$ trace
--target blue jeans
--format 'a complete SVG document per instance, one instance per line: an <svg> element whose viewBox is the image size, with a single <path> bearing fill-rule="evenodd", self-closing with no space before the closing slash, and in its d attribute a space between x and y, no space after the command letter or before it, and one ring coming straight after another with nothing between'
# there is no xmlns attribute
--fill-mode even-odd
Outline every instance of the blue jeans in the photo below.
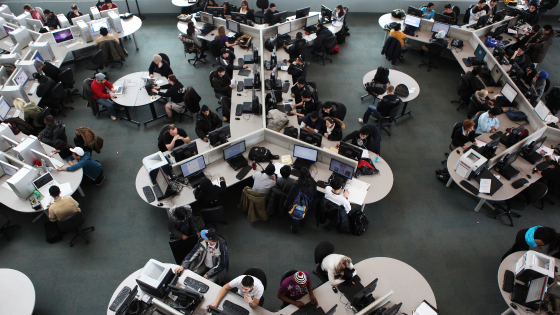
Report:
<svg viewBox="0 0 560 315"><path fill-rule="evenodd" d="M363 123L366 124L367 124L370 116L374 113L378 115L378 116L382 116L377 110L375 106L371 105L370 105L364 114L363 119Z"/></svg>
<svg viewBox="0 0 560 315"><path fill-rule="evenodd" d="M114 103L112 100L103 98L100 98L96 100L98 104L105 106L108 110L111 116L116 116L116 113L115 108L120 108L121 106Z"/></svg>

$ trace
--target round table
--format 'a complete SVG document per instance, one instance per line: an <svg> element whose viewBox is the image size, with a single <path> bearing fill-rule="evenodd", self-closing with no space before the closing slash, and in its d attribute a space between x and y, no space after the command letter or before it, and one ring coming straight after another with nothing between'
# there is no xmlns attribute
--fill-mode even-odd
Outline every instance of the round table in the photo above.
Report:
<svg viewBox="0 0 560 315"><path fill-rule="evenodd" d="M189 7L197 4L197 1L196 1L193 3L189 3L188 0L172 0L172 4L179 7Z"/></svg>
<svg viewBox="0 0 560 315"><path fill-rule="evenodd" d="M33 312L35 304L35 292L34 287L30 279L24 274L17 270L1 268L0 271L0 314L21 315L31 315Z"/></svg>
<svg viewBox="0 0 560 315"><path fill-rule="evenodd" d="M391 84L396 88L397 85L402 84L406 85L409 90L409 95L406 97L401 97L401 99L404 104L401 114L394 119L396 120L401 118L405 115L410 115L411 111L406 111L408 103L412 101L418 97L420 90L418 83L410 76L403 72L393 69L389 69L389 80ZM373 70L365 74L363 78L363 82L364 90L367 83L372 81L377 71L378 70ZM377 98L382 99L381 95ZM362 99L367 96L366 94Z"/></svg>
<svg viewBox="0 0 560 315"><path fill-rule="evenodd" d="M121 21L123 28L123 32L119 34L119 38L120 38L132 35L134 40L135 45L137 50L139 49L135 35L135 32L139 30L141 28L142 24L142 20L138 17L134 15L132 16L134 17L124 20L126 19L121 19ZM122 45L122 40L121 43Z"/></svg>
<svg viewBox="0 0 560 315"><path fill-rule="evenodd" d="M402 27L403 20L393 17L391 13L386 13L380 17L378 21L381 28L385 30L385 33L383 44L386 40L390 30L386 30L385 29L385 25L389 24L393 22L399 23Z"/></svg>

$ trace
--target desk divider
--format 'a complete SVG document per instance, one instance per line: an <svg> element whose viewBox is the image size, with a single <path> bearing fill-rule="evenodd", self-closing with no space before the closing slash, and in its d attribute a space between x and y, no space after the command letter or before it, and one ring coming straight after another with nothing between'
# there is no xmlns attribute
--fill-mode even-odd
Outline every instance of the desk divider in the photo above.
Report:
<svg viewBox="0 0 560 315"><path fill-rule="evenodd" d="M547 136L547 140L553 141L555 143L560 143L560 129L552 128L546 128L545 133L544 131L543 135Z"/></svg>

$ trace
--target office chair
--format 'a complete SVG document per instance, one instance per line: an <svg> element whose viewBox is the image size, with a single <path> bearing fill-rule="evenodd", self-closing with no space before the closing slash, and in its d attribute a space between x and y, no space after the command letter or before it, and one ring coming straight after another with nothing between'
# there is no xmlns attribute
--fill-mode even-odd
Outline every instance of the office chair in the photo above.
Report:
<svg viewBox="0 0 560 315"><path fill-rule="evenodd" d="M182 123L182 118L185 116L190 118L193 119L193 116L189 113L189 109L186 107L186 103L185 106L185 111L181 112L176 111L172 109L172 116L179 115L179 123Z"/></svg>
<svg viewBox="0 0 560 315"><path fill-rule="evenodd" d="M323 66L325 66L325 60L329 60L332 64L333 60L327 57L326 57L328 53L332 51L332 49L336 46L337 42L336 40L336 36L333 35L324 39L322 44L323 46L317 55L315 61L322 60Z"/></svg>
<svg viewBox="0 0 560 315"><path fill-rule="evenodd" d="M84 232L91 231L95 231L95 227L93 226L83 229L82 230L81 226L84 222L84 217L81 211L77 211L69 216L57 222L58 226L62 232L67 233L76 233L72 239L69 244L72 248L75 240L79 235L84 239L86 244L89 244L89 240L83 235Z"/></svg>
<svg viewBox="0 0 560 315"><path fill-rule="evenodd" d="M95 71L93 77L94 78L95 78L95 74L100 73L100 71L104 69L104 61L103 54L101 49L99 49L92 57L90 63L90 64L85 67L86 69ZM107 76L107 72L103 72L103 74Z"/></svg>
<svg viewBox="0 0 560 315"><path fill-rule="evenodd" d="M194 60L193 66L196 66L196 63L199 62L206 64L206 55L205 57L201 57L200 58L201 54L198 48L194 42L195 41L189 40L191 39L187 39L183 42L185 54L185 58L187 53L191 54L193 53L195 54L195 58L188 59L189 64L190 62Z"/></svg>
<svg viewBox="0 0 560 315"><path fill-rule="evenodd" d="M427 47L428 62L424 62L422 59L420 66L419 64L419 67L424 66L428 66L428 71L429 73L432 67L437 69L438 67L434 64L433 59L440 56L444 48L443 46L437 43L429 43L425 46Z"/></svg>
<svg viewBox="0 0 560 315"><path fill-rule="evenodd" d="M46 22L47 21L46 16L45 16L43 11L41 7L35 7L35 9L39 14L43 20L43 22Z"/></svg>
<svg viewBox="0 0 560 315"><path fill-rule="evenodd" d="M163 53L158 53L158 55L159 55L163 58L161 59L167 62L170 67L171 65L170 60L167 54Z"/></svg>
<svg viewBox="0 0 560 315"><path fill-rule="evenodd" d="M317 265L313 273L324 283L328 281L328 276L326 272L322 270L321 265L324 258L330 254L334 253L335 249L334 245L328 241L321 241L316 247L314 251L314 260Z"/></svg>
<svg viewBox="0 0 560 315"><path fill-rule="evenodd" d="M73 89L75 81L73 77L73 73L72 69L68 68L60 73L59 75L59 79L63 85L63 88L66 89L66 95L69 99L72 104L73 102L72 96L77 95L75 96L80 96L79 91L78 89Z"/></svg>
<svg viewBox="0 0 560 315"><path fill-rule="evenodd" d="M267 284L267 279L265 274L264 271L259 268L249 268L242 274L252 276L258 279L262 282L264 289L265 290L266 290ZM259 301L259 306L263 307L264 301L264 294Z"/></svg>
<svg viewBox="0 0 560 315"><path fill-rule="evenodd" d="M39 115L38 114L37 121L43 125L43 129L44 127L44 120L46 116L51 115L51 108L49 107L45 107Z"/></svg>
<svg viewBox="0 0 560 315"><path fill-rule="evenodd" d="M459 84L459 88L458 86L459 93L458 93L460 97L459 100L452 100L451 103L458 103L459 105L456 109L457 112L461 107L466 106L468 101L466 101L464 96L463 95L463 90L470 86L469 85L469 84L464 76L466 74L461 74L461 78ZM468 95L467 93L465 96Z"/></svg>
<svg viewBox="0 0 560 315"><path fill-rule="evenodd" d="M541 201L541 205L540 209L543 210L544 210L544 201L546 201L550 204L555 206L555 202L546 197L548 196L547 195L552 193L557 195L558 193L558 189L557 185L556 185L550 181L547 181L546 184L548 188L547 194L539 201Z"/></svg>
<svg viewBox="0 0 560 315"><path fill-rule="evenodd" d="M0 211L0 234L4 235L9 242L11 239L7 233L5 232L11 229L16 228L18 229L22 227L21 226L16 224L12 225L10 224L11 222L8 216Z"/></svg>
<svg viewBox="0 0 560 315"><path fill-rule="evenodd" d="M269 6L269 1L267 0L257 0L256 2L256 6L262 11L255 11L254 14L255 18L259 18L260 20L260 24L264 23L263 22L265 10L267 10Z"/></svg>
<svg viewBox="0 0 560 315"><path fill-rule="evenodd" d="M343 26L341 31L343 31L345 36L350 36L349 28L347 26L347 21L349 10L349 8L348 7L344 7L344 9L346 12L345 18L344 19Z"/></svg>
<svg viewBox="0 0 560 315"><path fill-rule="evenodd" d="M485 112L483 111L479 111L479 112L475 114L475 116L471 119L475 124L474 129L475 127L475 131L477 129L478 125L478 121L481 114Z"/></svg>
<svg viewBox="0 0 560 315"><path fill-rule="evenodd" d="M461 121L455 123L453 129L452 127L451 137L452 141L455 134L456 130L457 130L460 128L462 128L463 122ZM453 148L451 142L449 145L449 150L452 151L453 151ZM448 159L440 161L442 164L446 162L447 160ZM445 152L444 154L445 156L449 156L449 153Z"/></svg>
<svg viewBox="0 0 560 315"><path fill-rule="evenodd" d="M470 15L470 13L471 9L476 5L473 5L475 4L471 5L466 9L465 14L463 18L463 25L465 25L469 23Z"/></svg>
<svg viewBox="0 0 560 315"><path fill-rule="evenodd" d="M461 24L459 20L460 12L460 8L457 6L453 6L452 9L455 12L456 16L456 22L455 24L459 26L463 25L462 24L462 22Z"/></svg>
<svg viewBox="0 0 560 315"><path fill-rule="evenodd" d="M216 223L217 224L218 223L226 225L229 225L228 224L227 220L225 220L221 219L222 216L224 211L224 207L222 206L217 206L217 207L202 209L200 210L200 214L203 220L206 224L204 228L205 229L206 229L211 226L214 226L218 231Z"/></svg>
<svg viewBox="0 0 560 315"><path fill-rule="evenodd" d="M390 111L388 116L384 117L379 115L376 113L372 113L372 115L377 121L377 127L382 130L386 132L390 137L392 135L391 134L387 128L384 127L389 127L389 129L391 125L395 120L396 115L397 117L399 110L405 105L401 102L399 102L399 104L394 106Z"/></svg>
<svg viewBox="0 0 560 315"><path fill-rule="evenodd" d="M66 116L63 111L65 109L69 109L74 110L74 108L69 106L65 107L62 106L63 98L64 100L65 93L62 82L58 82L54 87L51 92L51 94L57 101L58 108L57 108L64 117L66 117Z"/></svg>
<svg viewBox="0 0 560 315"><path fill-rule="evenodd" d="M164 126L163 127L160 131L159 135L158 136L158 149L162 152L168 151L164 143L163 142L162 137L165 131L169 130L169 124Z"/></svg>
<svg viewBox="0 0 560 315"><path fill-rule="evenodd" d="M107 117L111 117L106 106L102 105L102 109L100 111L99 109L99 105L93 97L91 90L91 85L94 79L90 78L86 78L83 82L83 86L82 99L86 100L88 102L87 107L90 107L94 116L98 116L101 112L107 112Z"/></svg>
<svg viewBox="0 0 560 315"><path fill-rule="evenodd" d="M217 75L217 71L211 71L209 76L209 80L212 88L214 89L214 87L212 81L213 77ZM221 104L221 100L222 96L220 93L215 93L215 96L218 100L218 104ZM220 106L216 108L216 111L221 110L222 107Z"/></svg>
<svg viewBox="0 0 560 315"><path fill-rule="evenodd" d="M545 87L543 92L543 96L549 89L550 87L550 83L551 84L549 79L547 77L545 80L546 84L545 82Z"/></svg>
<svg viewBox="0 0 560 315"><path fill-rule="evenodd" d="M498 204L493 204L494 207L504 210L498 214L493 217L497 219L502 215L506 215L509 219L512 228L514 225L511 216L517 217L521 217L521 215L512 211L513 210L525 210L530 203L534 203L538 201L546 195L548 188L544 183L539 182L535 182L515 196L509 199L505 200L506 209L502 206Z"/></svg>

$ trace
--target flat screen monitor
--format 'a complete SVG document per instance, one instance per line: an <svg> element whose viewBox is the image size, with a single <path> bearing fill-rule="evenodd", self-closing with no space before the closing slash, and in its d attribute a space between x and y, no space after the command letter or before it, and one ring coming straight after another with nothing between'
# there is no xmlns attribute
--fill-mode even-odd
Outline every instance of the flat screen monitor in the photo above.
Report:
<svg viewBox="0 0 560 315"><path fill-rule="evenodd" d="M352 175L354 170L351 166L341 162L335 159L331 159L329 170L338 174L348 179L352 179Z"/></svg>
<svg viewBox="0 0 560 315"><path fill-rule="evenodd" d="M92 34L94 35L99 34L101 28L104 27L109 30L110 28L109 24L106 18L102 18L104 19L95 20L90 23L91 27Z"/></svg>
<svg viewBox="0 0 560 315"><path fill-rule="evenodd" d="M300 133L299 138L300 140L313 145L320 147L321 145L323 136L321 134L310 131L306 129L300 129Z"/></svg>
<svg viewBox="0 0 560 315"><path fill-rule="evenodd" d="M281 23L285 21L287 18L287 11L281 11L283 12L278 12L273 15L273 24Z"/></svg>
<svg viewBox="0 0 560 315"><path fill-rule="evenodd" d="M231 19L235 21L240 23L247 24L247 14L245 13L236 12L232 12L231 15Z"/></svg>
<svg viewBox="0 0 560 315"><path fill-rule="evenodd" d="M3 26L7 34L8 34L14 31L15 29L6 25Z"/></svg>
<svg viewBox="0 0 560 315"><path fill-rule="evenodd" d="M172 153L171 153L174 157L176 162L179 162L194 156L198 154L198 150L197 146L196 141L192 141L191 143L183 145L173 149Z"/></svg>
<svg viewBox="0 0 560 315"><path fill-rule="evenodd" d="M9 144L12 147L16 147L19 145L19 141L18 143L17 141L3 135L2 136L2 140Z"/></svg>
<svg viewBox="0 0 560 315"><path fill-rule="evenodd" d="M518 157L521 152L521 150L517 150L517 151L511 153L504 158L504 163L503 168L506 168L516 161Z"/></svg>
<svg viewBox="0 0 560 315"><path fill-rule="evenodd" d="M493 21L495 23L503 20L506 14L506 10L500 10L495 13L497 14L494 14Z"/></svg>
<svg viewBox="0 0 560 315"><path fill-rule="evenodd" d="M509 83L505 83L501 91L501 93L511 104L517 96L518 93L517 92Z"/></svg>
<svg viewBox="0 0 560 315"><path fill-rule="evenodd" d="M319 15L312 15L306 19L306 27L308 27L316 25L319 23Z"/></svg>
<svg viewBox="0 0 560 315"><path fill-rule="evenodd" d="M213 15L208 13L202 12L200 12L201 21L207 24L214 25Z"/></svg>
<svg viewBox="0 0 560 315"><path fill-rule="evenodd" d="M31 60L39 60L43 62L44 62L44 58L43 58L38 50L34 52L31 58Z"/></svg>
<svg viewBox="0 0 560 315"><path fill-rule="evenodd" d="M481 16L480 16L476 23L477 27L483 27L487 25L489 20L490 16L489 14Z"/></svg>
<svg viewBox="0 0 560 315"><path fill-rule="evenodd" d="M241 30L240 23L237 22L230 19L226 20L226 25L228 30L235 33L241 33Z"/></svg>
<svg viewBox="0 0 560 315"><path fill-rule="evenodd" d="M376 279L355 294L353 300L351 301L352 305L357 306L361 303L363 302L364 298L367 298L372 295L373 291L376 289L378 281L377 277Z"/></svg>
<svg viewBox="0 0 560 315"><path fill-rule="evenodd" d="M230 125L227 125L220 128L209 133L208 136L209 141L212 146L220 142L220 136L222 136L227 139L231 137L230 129Z"/></svg>
<svg viewBox="0 0 560 315"><path fill-rule="evenodd" d="M483 62L484 60L485 55L486 57L486 52L482 46L482 45L479 44L476 49L474 53L477 58L480 62Z"/></svg>
<svg viewBox="0 0 560 315"><path fill-rule="evenodd" d="M501 35L503 33L505 33L508 27L508 25L509 24L505 23L496 28L492 34L493 38L494 37Z"/></svg>
<svg viewBox="0 0 560 315"><path fill-rule="evenodd" d="M0 166L4 172L4 173L10 177L16 174L19 170L18 168L6 162L2 161L0 161Z"/></svg>
<svg viewBox="0 0 560 315"><path fill-rule="evenodd" d="M359 161L362 155L363 149L360 148L348 143L344 142L340 142L338 153L341 155L354 160Z"/></svg>
<svg viewBox="0 0 560 315"><path fill-rule="evenodd" d="M291 32L291 23L289 22L285 22L285 23L278 25L278 34L281 35L286 34L290 32Z"/></svg>
<svg viewBox="0 0 560 315"><path fill-rule="evenodd" d="M224 15L224 11L223 7L207 7L205 11L211 14L216 17L223 17Z"/></svg>
<svg viewBox="0 0 560 315"><path fill-rule="evenodd" d="M57 166L53 163L52 158L51 158L45 154L42 153L32 149L31 150L32 153L38 161L42 161L40 162L45 166L55 168L57 168Z"/></svg>
<svg viewBox="0 0 560 315"><path fill-rule="evenodd" d="M43 26L41 21L30 18L27 18L25 19L27 23L29 29L36 31L39 31Z"/></svg>
<svg viewBox="0 0 560 315"><path fill-rule="evenodd" d="M405 17L404 24L407 25L414 27L419 28L421 20L421 18L417 17L416 16L407 14Z"/></svg>
<svg viewBox="0 0 560 315"><path fill-rule="evenodd" d="M497 63L492 69L491 71L491 75L494 81L494 82L498 83L502 76L502 73Z"/></svg>
<svg viewBox="0 0 560 315"><path fill-rule="evenodd" d="M512 18L510 21L509 19L508 28L512 28L517 22L517 18Z"/></svg>
<svg viewBox="0 0 560 315"><path fill-rule="evenodd" d="M156 182L161 191L161 193L165 195L167 191L169 185L169 181L167 177L164 173L162 169L163 168L159 168L158 172L156 176Z"/></svg>
<svg viewBox="0 0 560 315"><path fill-rule="evenodd" d="M104 18L108 17L110 12L114 12L116 15L120 15L119 14L118 8L113 8L115 9L109 9L101 11L100 12L101 16Z"/></svg>
<svg viewBox="0 0 560 315"><path fill-rule="evenodd" d="M25 85L29 79L29 78L23 69L24 68L20 68L13 77L13 81L14 85L18 85L25 86Z"/></svg>
<svg viewBox="0 0 560 315"><path fill-rule="evenodd" d="M332 10L327 7L323 5L321 5L321 16L329 21L332 19Z"/></svg>
<svg viewBox="0 0 560 315"><path fill-rule="evenodd" d="M423 14L423 11L417 8L410 6L409 5L407 12L407 14L416 16L417 17L421 18Z"/></svg>
<svg viewBox="0 0 560 315"><path fill-rule="evenodd" d="M310 9L310 7L307 7L303 8L296 10L296 19L304 17L309 15Z"/></svg>
<svg viewBox="0 0 560 315"><path fill-rule="evenodd" d="M62 43L74 39L70 28L60 30L54 31L53 30L52 34L57 44L58 43Z"/></svg>
<svg viewBox="0 0 560 315"><path fill-rule="evenodd" d="M433 23L432 32L437 33L441 32L439 31L444 31L447 38L449 30L451 25L438 22L435 22Z"/></svg>
<svg viewBox="0 0 560 315"><path fill-rule="evenodd" d="M319 152L315 149L304 147L305 146L294 145L293 154L294 158L299 158L310 161L315 162L317 161L318 153Z"/></svg>
<svg viewBox="0 0 560 315"><path fill-rule="evenodd" d="M434 20L435 22L439 22L449 24L453 23L452 22L452 18L449 16L437 13L435 13Z"/></svg>
<svg viewBox="0 0 560 315"><path fill-rule="evenodd" d="M534 152L541 148L545 141L546 141L547 137L548 136L542 136L542 137L535 141L535 142L532 148L530 148L532 152Z"/></svg>
<svg viewBox="0 0 560 315"><path fill-rule="evenodd" d="M227 148L226 147L223 151L224 160L229 160L245 152L246 151L246 147L245 140L243 140L239 142L232 145Z"/></svg>
<svg viewBox="0 0 560 315"><path fill-rule="evenodd" d="M182 173L184 177L188 177L193 175L205 169L207 167L206 166L203 155L201 155L186 161L180 165L181 167Z"/></svg>
<svg viewBox="0 0 560 315"><path fill-rule="evenodd" d="M3 98L2 98L0 102L0 120L5 120L11 108L11 107L7 101Z"/></svg>
<svg viewBox="0 0 560 315"><path fill-rule="evenodd" d="M372 303L363 308L362 310L355 314L356 315L366 315L372 313L376 310L380 308L389 302L394 293L391 289L391 291L385 295L377 299Z"/></svg>

